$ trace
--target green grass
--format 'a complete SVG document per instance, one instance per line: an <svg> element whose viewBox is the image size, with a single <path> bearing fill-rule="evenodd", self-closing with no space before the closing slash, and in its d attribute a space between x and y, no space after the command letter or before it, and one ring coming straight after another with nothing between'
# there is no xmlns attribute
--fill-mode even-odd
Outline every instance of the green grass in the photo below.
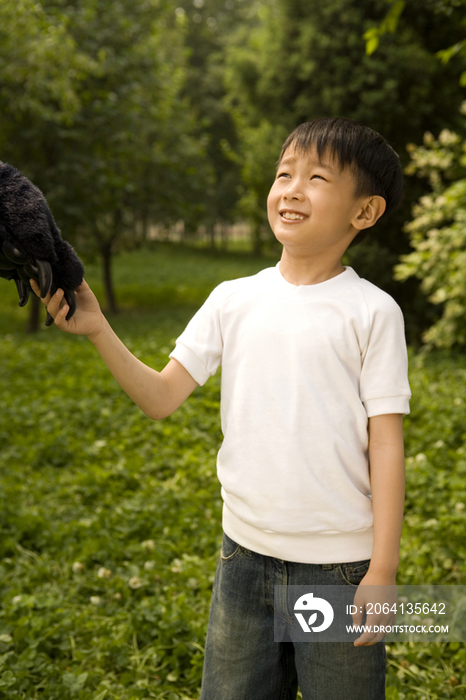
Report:
<svg viewBox="0 0 466 700"><path fill-rule="evenodd" d="M0 699L89 700L151 698L174 700L198 698L205 631L221 531L221 499L215 472L216 453L221 440L219 417L219 377L214 377L194 394L173 416L158 424L147 419L122 393L87 340L63 335L54 326L29 337L22 333L28 309L18 309L14 286L0 281L0 441ZM464 358L445 354L411 355L412 413L406 419L407 497L399 582L465 584L466 466L466 400ZM121 255L115 261L115 276L122 312L110 320L120 336L139 357L158 369L163 367L176 338L211 288L221 280L253 273L275 261L256 260L240 255L226 257L159 244L153 250ZM465 647L458 644L389 644L388 700L439 700L466 697ZM100 269L90 266L85 274L101 299Z"/></svg>
<svg viewBox="0 0 466 700"><path fill-rule="evenodd" d="M244 253L229 254L213 253L209 251L160 243L153 243L150 250L141 250L121 254L116 258L114 266L114 277L118 304L123 308L151 309L191 305L198 307L205 299L213 288L224 280L250 275L278 261L278 258L259 259ZM97 293L102 297L102 290L100 269L96 266L89 266L86 276Z"/></svg>

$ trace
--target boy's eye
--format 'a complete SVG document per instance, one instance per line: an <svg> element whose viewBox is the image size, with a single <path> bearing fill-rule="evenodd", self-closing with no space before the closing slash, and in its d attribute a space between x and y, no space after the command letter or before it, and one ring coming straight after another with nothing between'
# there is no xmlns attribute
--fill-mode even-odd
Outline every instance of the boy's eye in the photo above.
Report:
<svg viewBox="0 0 466 700"><path fill-rule="evenodd" d="M285 172L281 172L277 174L277 179L283 177L290 177L289 173Z"/></svg>
<svg viewBox="0 0 466 700"><path fill-rule="evenodd" d="M326 179L322 176L317 174L315 174L311 176L311 180L316 178L324 180Z"/></svg>

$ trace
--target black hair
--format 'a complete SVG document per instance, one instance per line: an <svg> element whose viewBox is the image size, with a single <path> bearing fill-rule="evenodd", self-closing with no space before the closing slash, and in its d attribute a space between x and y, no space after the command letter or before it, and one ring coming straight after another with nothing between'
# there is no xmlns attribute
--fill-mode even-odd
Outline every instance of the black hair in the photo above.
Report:
<svg viewBox="0 0 466 700"><path fill-rule="evenodd" d="M386 199L386 213L394 211L401 203L403 187L403 174L399 156L384 137L377 132L352 119L338 117L318 119L301 124L289 135L282 147L279 163L290 144L299 152L307 153L311 148L315 148L319 159L326 155L337 162L342 169L348 166L353 172L357 181L355 198L374 195L378 195Z"/></svg>

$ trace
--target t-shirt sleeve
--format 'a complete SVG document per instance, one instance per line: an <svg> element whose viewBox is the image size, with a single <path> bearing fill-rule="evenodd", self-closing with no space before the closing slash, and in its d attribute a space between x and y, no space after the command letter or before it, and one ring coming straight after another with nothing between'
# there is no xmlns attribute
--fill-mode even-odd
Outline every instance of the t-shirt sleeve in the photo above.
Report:
<svg viewBox="0 0 466 700"><path fill-rule="evenodd" d="M175 359L180 362L198 384L203 385L209 377L214 375L221 363L223 348L223 342L220 321L220 300L222 296L222 284L211 293L211 294L203 305L189 322L186 328L176 341L175 349L170 353L170 358Z"/></svg>
<svg viewBox="0 0 466 700"><path fill-rule="evenodd" d="M408 361L403 316L400 308L392 298L386 295L381 303L374 309L370 311L371 318L370 331L366 347L362 359L362 366L360 382L360 396L366 410L368 417L392 413L409 414L409 400L411 395L408 378Z"/></svg>

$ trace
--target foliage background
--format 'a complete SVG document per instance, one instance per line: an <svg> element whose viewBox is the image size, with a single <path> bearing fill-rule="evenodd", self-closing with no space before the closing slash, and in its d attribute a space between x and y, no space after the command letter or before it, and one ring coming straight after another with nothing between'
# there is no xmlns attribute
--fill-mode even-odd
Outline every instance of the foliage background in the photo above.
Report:
<svg viewBox="0 0 466 700"><path fill-rule="evenodd" d="M436 318L423 337L426 344L444 348L464 347L466 343L466 286L464 272L466 268L466 141L457 133L444 128L436 139L431 132L425 132L423 145L410 147L411 162L408 168L409 172L427 180L432 192L423 196L413 207L413 220L406 224L405 229L410 235L413 250L402 257L395 269L395 278L401 280L416 276L421 282L421 288L435 309ZM462 108L463 114L466 107L465 103Z"/></svg>
<svg viewBox="0 0 466 700"><path fill-rule="evenodd" d="M424 132L464 129L458 109L465 95L459 81L466 67L464 51L447 51L450 61L439 61L439 54L464 40L464 0L410 0L396 16L396 31L382 35L383 21L391 5L383 0L257 0L124 0L78 0L71 4L61 0L5 0L0 6L0 158L11 162L42 188L62 229L88 263L101 257L107 308L117 310L111 258L118 251L144 245L150 235L207 241L211 247L226 247L231 223L246 223L251 251L258 254L275 246L265 215L265 199L274 174L275 161L285 135L304 119L338 114L362 120L385 135L408 165L407 142L421 144ZM369 241L352 249L350 258L362 275L376 282L394 296L405 311L410 341L418 343L435 316L414 276L403 285L394 281L392 271L400 256L410 253L409 239L403 229L414 202L429 190L424 181L407 177L404 205L396 217L379 223ZM378 48L369 55L366 51L367 32L377 32Z"/></svg>
<svg viewBox="0 0 466 700"><path fill-rule="evenodd" d="M86 276L109 311L114 329L140 358L160 369L176 337L216 283L273 265L279 253L266 223L263 207L282 140L302 120L337 114L358 118L387 135L408 168L405 202L397 217L379 227L370 241L349 251L346 262L393 294L404 310L410 343L417 347L424 337L449 351L411 351L412 413L406 418L407 500L399 581L408 584L464 584L465 569L466 465L464 416L465 404L464 334L464 122L459 110L465 94L459 82L465 71L464 0L327 0L130 0L109 3L105 0L4 0L0 5L0 159L10 161L42 188L62 229L87 263ZM218 377L212 379L164 423L151 423L121 393L86 341L41 328L35 337L24 337L24 311L16 307L15 290L4 282L0 302L0 699L89 700L151 698L177 700L198 698L208 606L220 540L220 500L214 460L220 442ZM435 700L466 697L465 645L391 644L389 650L388 700ZM249 254L221 254L217 249L245 244L226 239L230 224L247 221ZM175 230L184 242L208 244L212 251L153 243L152 233L171 240ZM384 33L383 19L390 7L399 6L390 32ZM373 54L364 50L370 37L380 43Z"/></svg>
<svg viewBox="0 0 466 700"><path fill-rule="evenodd" d="M53 326L28 339L22 333L23 310L16 307L15 290L5 283L0 301L0 442L0 698L78 700L150 698L177 700L198 698L205 630L221 534L220 495L214 462L220 441L218 375L197 391L173 416L160 423L151 422L123 394L86 340L62 335ZM406 584L465 584L466 434L464 424L466 372L461 355L412 353L410 379L414 396L411 414L405 420L407 463L407 498L399 581ZM256 260L242 254L221 256L164 244L149 251L119 255L116 260L116 279L126 311L110 318L115 329L136 355L157 368L163 367L177 335L216 282L251 273L275 262L275 258ZM465 697L465 645L452 644L390 644L387 696L390 700L435 700ZM90 266L87 276L100 295L98 269Z"/></svg>

